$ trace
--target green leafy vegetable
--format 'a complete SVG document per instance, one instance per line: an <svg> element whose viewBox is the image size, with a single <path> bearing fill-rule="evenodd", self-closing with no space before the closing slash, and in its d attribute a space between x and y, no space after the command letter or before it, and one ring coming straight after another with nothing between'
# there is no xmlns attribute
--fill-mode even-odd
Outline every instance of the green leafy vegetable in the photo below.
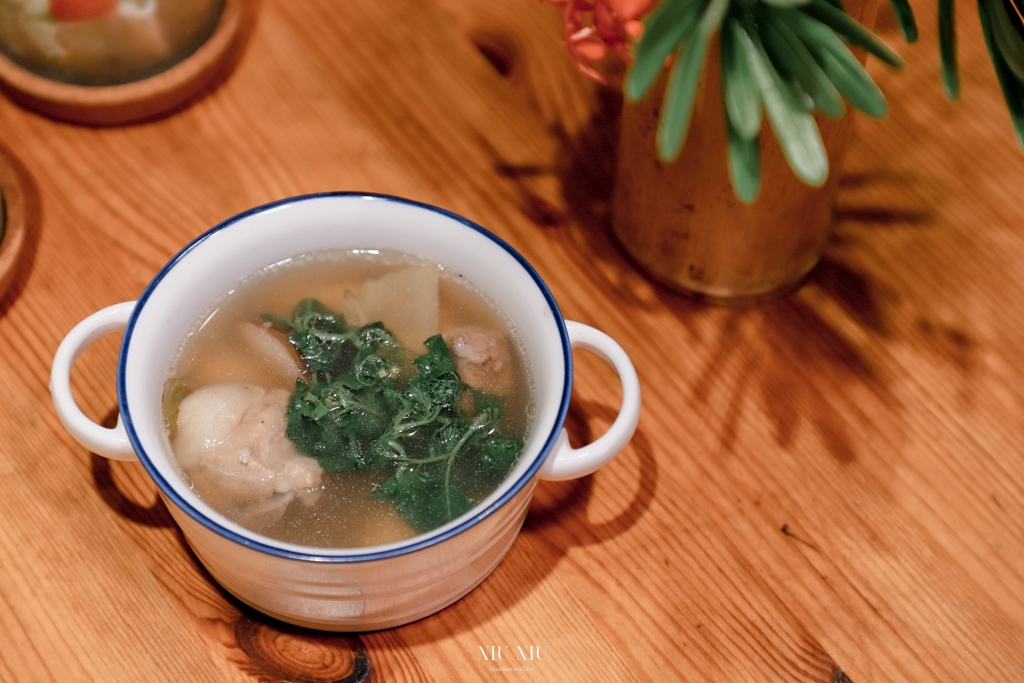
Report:
<svg viewBox="0 0 1024 683"><path fill-rule="evenodd" d="M525 443L502 432L503 399L471 389L461 381L452 357L440 334L425 340L426 353L414 358L381 323L355 327L314 299L302 300L290 317L263 315L264 319L289 331L289 339L309 368L309 381L298 379L287 410L287 435L299 451L316 459L325 470L333 472L356 470L378 475L380 482L372 492L373 498L393 501L398 514L417 532L429 531L465 513L509 474Z"/></svg>
<svg viewBox="0 0 1024 683"><path fill-rule="evenodd" d="M437 527L469 511L475 505L474 501L446 484L444 476L421 467L402 466L397 469L396 473L373 491L372 496L376 499L394 501L396 511L412 528L419 532L424 532Z"/></svg>

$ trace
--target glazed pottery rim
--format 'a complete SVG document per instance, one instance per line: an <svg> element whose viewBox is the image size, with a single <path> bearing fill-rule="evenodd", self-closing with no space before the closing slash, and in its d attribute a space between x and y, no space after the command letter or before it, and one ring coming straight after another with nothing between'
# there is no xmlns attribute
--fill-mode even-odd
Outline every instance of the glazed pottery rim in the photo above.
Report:
<svg viewBox="0 0 1024 683"><path fill-rule="evenodd" d="M533 480L558 441L569 407L573 374L571 345L564 319L550 290L532 265L509 244L487 229L464 217L433 205L387 194L360 192L320 192L290 197L254 207L226 219L192 240L158 271L138 299L132 310L123 333L117 367L116 384L119 413L128 438L140 461L163 495L182 511L204 527L229 540L254 550L285 559L330 563L358 563L400 557L439 544L468 530L499 510ZM525 471L495 500L477 505L471 515L456 525L413 537L406 542L365 548L317 548L274 541L255 532L249 532L265 540L254 539L228 528L198 509L179 494L147 454L137 434L127 400L126 376L128 351L139 315L150 297L168 273L190 253L213 235L251 216L302 202L332 198L391 202L436 213L479 233L512 256L539 289L550 310L559 334L565 372L556 416L543 445Z"/></svg>

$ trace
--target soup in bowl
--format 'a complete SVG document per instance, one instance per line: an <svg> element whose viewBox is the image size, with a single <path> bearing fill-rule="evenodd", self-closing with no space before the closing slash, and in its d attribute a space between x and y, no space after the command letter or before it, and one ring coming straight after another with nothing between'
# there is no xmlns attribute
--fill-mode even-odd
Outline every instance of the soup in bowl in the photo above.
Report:
<svg viewBox="0 0 1024 683"><path fill-rule="evenodd" d="M111 306L85 319L68 334L54 358L50 387L58 415L75 440L99 455L142 462L193 550L215 579L240 600L282 621L315 628L352 631L393 627L428 615L458 600L485 579L507 552L522 525L537 479L569 479L589 474L609 461L630 441L641 406L636 372L618 344L594 328L563 319L549 289L525 259L491 232L443 209L389 196L337 193L293 198L252 209L216 226L183 249L156 275L137 301ZM619 416L604 435L582 448L570 448L563 426L572 391L572 348L591 350L614 367L623 386ZM110 430L89 420L73 402L69 377L74 360L95 338L124 328L117 372L118 425Z"/></svg>

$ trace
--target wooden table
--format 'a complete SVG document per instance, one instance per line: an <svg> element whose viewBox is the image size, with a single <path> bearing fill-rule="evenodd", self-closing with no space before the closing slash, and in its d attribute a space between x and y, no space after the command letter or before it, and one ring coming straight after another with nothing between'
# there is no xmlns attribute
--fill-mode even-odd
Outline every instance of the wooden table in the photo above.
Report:
<svg viewBox="0 0 1024 683"><path fill-rule="evenodd" d="M882 19L882 33L905 54L908 70L897 75L871 64L893 112L885 122L859 119L842 176L835 240L808 284L791 297L751 310L713 309L652 284L614 246L607 229L607 186L614 148L615 99L578 75L559 44L559 10L532 0L265 0L251 6L256 19L229 75L190 107L154 123L102 130L63 125L0 101L0 150L12 159L23 181L29 231L26 254L11 289L0 303L0 681L1018 681L1024 675L1024 154L1014 144L972 5L960 13L965 102L951 106L941 95L932 7L918 7L923 40L912 48ZM550 285L566 317L600 327L621 342L638 368L646 401L638 432L630 447L598 474L572 483L540 485L525 527L504 563L469 596L437 615L401 628L359 635L330 635L285 627L243 607L210 580L169 518L143 468L88 454L60 428L47 389L50 361L61 338L77 321L105 305L135 298L157 270L185 242L232 214L262 202L318 190L384 191L447 207L493 229L530 259ZM587 354L579 354L569 430L581 442L606 428L619 402L612 373ZM118 339L103 339L80 358L73 385L86 413L110 422L115 414L114 370ZM530 671L492 672L484 652L500 645L513 665ZM516 647L541 659L515 662Z"/></svg>

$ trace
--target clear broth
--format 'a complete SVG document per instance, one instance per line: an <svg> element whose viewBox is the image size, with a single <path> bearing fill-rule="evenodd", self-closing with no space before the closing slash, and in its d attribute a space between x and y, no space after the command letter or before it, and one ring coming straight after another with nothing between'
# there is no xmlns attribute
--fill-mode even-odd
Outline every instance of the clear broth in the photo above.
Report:
<svg viewBox="0 0 1024 683"><path fill-rule="evenodd" d="M533 390L520 342L510 324L490 300L459 275L431 262L397 252L335 251L318 252L281 262L254 274L212 304L183 341L169 375L164 408L169 434L173 440L177 425L177 411L182 399L204 387L225 382L252 384L268 389L295 390L295 380L279 370L237 332L242 320L268 329L261 314L289 315L301 299L314 297L339 314L351 307L345 291L357 293L387 274L413 268L437 269L437 325L440 332L469 327L486 330L504 339L510 352L511 388L506 391L501 431L526 439L532 410ZM232 507L214 500L198 481L181 472L200 498L232 520L272 539L306 546L344 548L366 547L401 541L416 534L396 512L393 502L371 499L369 494L380 479L359 471L324 472L318 500L309 506L292 499L282 516L269 523L247 524ZM399 339L419 354L421 344ZM271 331L289 349L285 333ZM478 502L491 491L469 493Z"/></svg>

